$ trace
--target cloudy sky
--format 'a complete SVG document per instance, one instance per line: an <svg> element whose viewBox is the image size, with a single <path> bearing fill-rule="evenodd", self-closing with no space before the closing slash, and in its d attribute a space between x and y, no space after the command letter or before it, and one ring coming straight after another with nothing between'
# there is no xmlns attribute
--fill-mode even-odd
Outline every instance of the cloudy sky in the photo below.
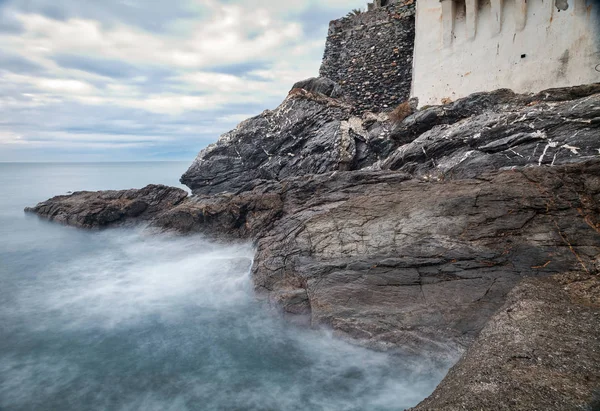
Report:
<svg viewBox="0 0 600 411"><path fill-rule="evenodd" d="M137 160L191 160L199 150L244 119L279 105L294 82L317 74L323 51L328 22L366 4L365 0L8 0L0 0L0 161L114 161Z"/></svg>

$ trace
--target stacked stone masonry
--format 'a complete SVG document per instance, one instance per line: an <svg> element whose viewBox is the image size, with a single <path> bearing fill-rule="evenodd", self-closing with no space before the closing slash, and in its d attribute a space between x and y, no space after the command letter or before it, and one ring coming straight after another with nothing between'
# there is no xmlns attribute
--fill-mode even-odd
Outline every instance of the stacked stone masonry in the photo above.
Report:
<svg viewBox="0 0 600 411"><path fill-rule="evenodd" d="M341 85L345 94L355 104L355 114L360 114L366 111L378 112L388 110L409 99L412 79L412 65L415 31L415 0L409 0L392 4L331 22L322 65L320 71L321 76L330 78Z"/></svg>
<svg viewBox="0 0 600 411"><path fill-rule="evenodd" d="M392 4L398 3L402 3L402 1L400 0L376 0L371 3L368 3L368 10L370 11L376 8L385 7Z"/></svg>

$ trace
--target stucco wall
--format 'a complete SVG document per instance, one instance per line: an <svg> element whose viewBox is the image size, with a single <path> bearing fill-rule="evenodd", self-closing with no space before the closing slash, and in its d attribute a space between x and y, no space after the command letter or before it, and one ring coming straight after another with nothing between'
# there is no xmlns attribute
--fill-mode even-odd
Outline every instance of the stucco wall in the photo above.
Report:
<svg viewBox="0 0 600 411"><path fill-rule="evenodd" d="M418 97L420 106L441 103L443 99L455 100L475 92L506 88L519 92L536 92L549 88L600 82L600 36L599 1L568 0L568 9L559 12L553 0L457 0L418 0L416 18L417 26L413 73L412 96Z"/></svg>
<svg viewBox="0 0 600 411"><path fill-rule="evenodd" d="M352 17L331 21L322 65L320 71L320 75L331 79L339 83L347 96L353 101L356 113L367 111L377 112L395 107L409 98L412 76L412 65L414 41L414 0L405 0L386 7L378 8Z"/></svg>

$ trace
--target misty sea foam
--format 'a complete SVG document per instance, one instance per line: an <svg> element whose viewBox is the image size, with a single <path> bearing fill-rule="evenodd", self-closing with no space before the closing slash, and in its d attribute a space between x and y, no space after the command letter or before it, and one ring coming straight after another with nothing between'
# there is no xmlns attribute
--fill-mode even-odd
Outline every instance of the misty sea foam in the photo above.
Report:
<svg viewBox="0 0 600 411"><path fill-rule="evenodd" d="M137 229L86 231L48 223L22 213L23 207L69 191L141 187L151 182L175 185L186 163L25 164L0 164L0 322L0 410L8 410L272 410L400 410L413 405L432 392L446 370L430 371L407 359L358 347L330 336L327 332L296 328L266 311L254 297L250 271L254 251L251 244L219 245L200 237L150 236Z"/></svg>

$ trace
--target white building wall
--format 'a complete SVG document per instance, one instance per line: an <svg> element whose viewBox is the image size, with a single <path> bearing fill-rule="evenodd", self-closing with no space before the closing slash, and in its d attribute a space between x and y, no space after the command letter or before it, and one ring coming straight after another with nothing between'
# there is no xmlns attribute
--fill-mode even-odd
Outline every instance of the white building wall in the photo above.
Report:
<svg viewBox="0 0 600 411"><path fill-rule="evenodd" d="M416 35L413 68L412 97L419 97L419 106L439 104L447 99L452 100L466 96L474 92L508 88L520 93L540 91L549 88L600 82L600 0L518 0L417 0ZM568 9L559 12L554 1L563 2L568 1Z"/></svg>

